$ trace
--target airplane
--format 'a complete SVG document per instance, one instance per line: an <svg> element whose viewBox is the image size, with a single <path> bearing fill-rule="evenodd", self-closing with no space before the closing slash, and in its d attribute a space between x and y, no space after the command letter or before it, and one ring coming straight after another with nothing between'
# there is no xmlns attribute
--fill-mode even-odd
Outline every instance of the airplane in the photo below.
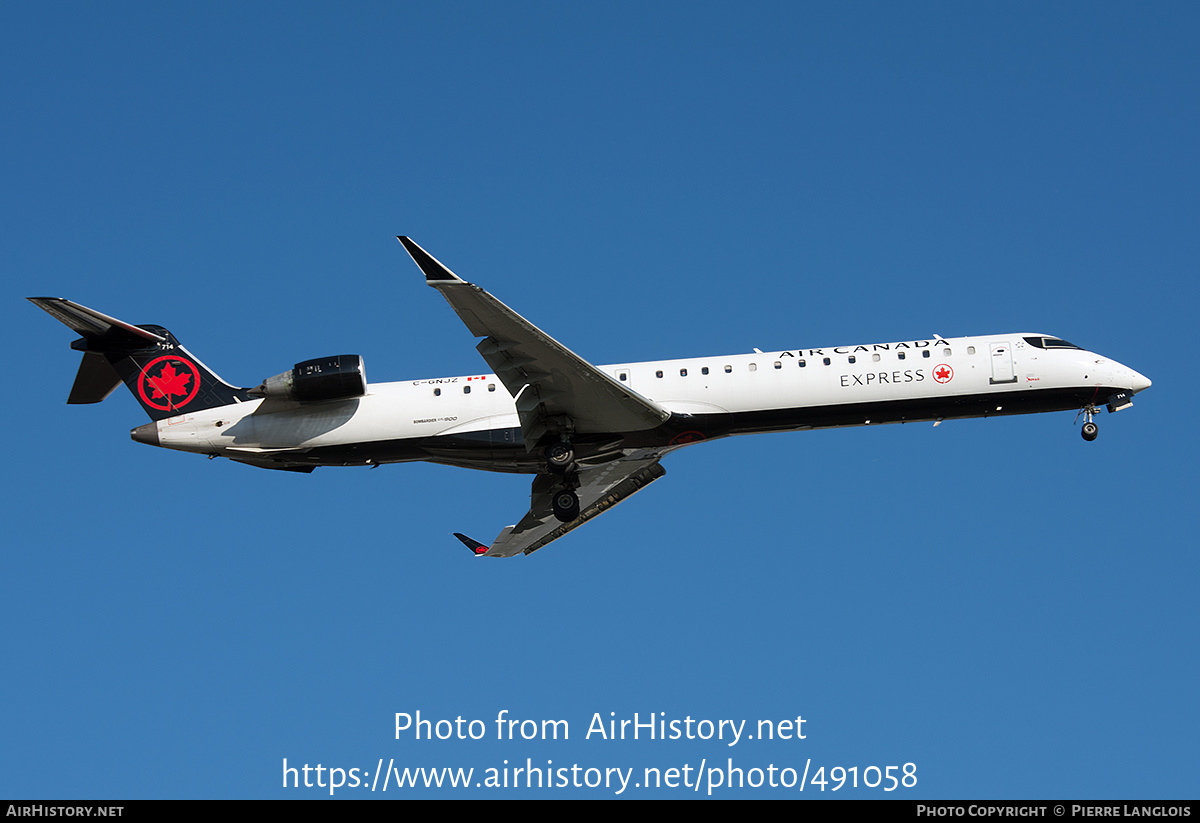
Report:
<svg viewBox="0 0 1200 823"><path fill-rule="evenodd" d="M911 422L1077 410L1085 441L1096 439L1099 405L1122 411L1152 382L1131 368L1048 334L1021 333L921 340L593 366L481 288L461 279L407 236L397 238L432 287L438 290L479 342L476 347L492 373L386 383L368 383L360 355L342 355L306 360L250 389L225 383L162 326L129 324L62 298L27 298L81 336L70 345L84 355L67 403L100 403L123 381L153 421L131 430L133 441L272 469L307 472L321 466L365 466L416 461L533 476L530 509L518 523L505 527L489 545L454 533L476 556L526 556L583 524L665 475L661 458L684 446L733 435Z"/></svg>

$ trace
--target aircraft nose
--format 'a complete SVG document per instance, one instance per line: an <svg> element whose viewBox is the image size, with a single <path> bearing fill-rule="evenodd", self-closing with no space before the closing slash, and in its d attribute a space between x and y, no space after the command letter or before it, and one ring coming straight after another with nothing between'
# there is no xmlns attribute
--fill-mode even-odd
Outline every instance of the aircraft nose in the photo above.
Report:
<svg viewBox="0 0 1200 823"><path fill-rule="evenodd" d="M1143 375L1131 369L1130 371L1131 377L1130 386L1131 390L1135 393L1142 391L1148 388L1152 385L1151 381Z"/></svg>

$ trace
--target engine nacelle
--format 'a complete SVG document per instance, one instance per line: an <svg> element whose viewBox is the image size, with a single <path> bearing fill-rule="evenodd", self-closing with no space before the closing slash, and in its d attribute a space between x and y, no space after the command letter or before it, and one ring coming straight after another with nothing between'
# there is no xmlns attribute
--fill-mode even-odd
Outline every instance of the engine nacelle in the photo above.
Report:
<svg viewBox="0 0 1200 823"><path fill-rule="evenodd" d="M264 397L303 401L316 401L346 399L363 396L367 388L363 358L358 355L341 355L314 359L296 364L293 369L267 379L252 392Z"/></svg>

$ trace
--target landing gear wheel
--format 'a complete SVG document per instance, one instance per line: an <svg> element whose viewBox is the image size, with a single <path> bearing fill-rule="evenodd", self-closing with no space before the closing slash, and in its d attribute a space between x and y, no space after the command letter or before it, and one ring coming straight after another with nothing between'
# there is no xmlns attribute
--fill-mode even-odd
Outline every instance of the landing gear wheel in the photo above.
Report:
<svg viewBox="0 0 1200 823"><path fill-rule="evenodd" d="M1095 440L1098 435L1098 425L1093 422L1093 416L1098 413L1098 410L1093 404L1089 403L1082 408L1076 418L1077 422L1081 414L1084 418L1085 422L1081 430L1081 434L1084 440L1090 442Z"/></svg>
<svg viewBox="0 0 1200 823"><path fill-rule="evenodd" d="M568 523L576 519L580 512L580 505L576 493L572 490L564 489L553 494L552 501L553 513L560 522Z"/></svg>
<svg viewBox="0 0 1200 823"><path fill-rule="evenodd" d="M574 451L570 444L566 443L555 443L546 448L545 455L548 464L551 469L561 473L566 471L574 461Z"/></svg>

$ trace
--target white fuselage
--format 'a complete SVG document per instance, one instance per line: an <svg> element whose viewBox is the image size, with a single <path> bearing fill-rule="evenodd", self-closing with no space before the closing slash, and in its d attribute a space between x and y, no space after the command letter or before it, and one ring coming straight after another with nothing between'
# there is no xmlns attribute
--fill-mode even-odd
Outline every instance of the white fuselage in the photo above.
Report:
<svg viewBox="0 0 1200 823"><path fill-rule="evenodd" d="M1101 404L1118 391L1134 393L1151 385L1149 380L1122 364L1076 347L1044 348L1027 341L1053 338L1038 334L1003 334L633 363L597 367L626 387L671 411L673 420L658 439L644 434L638 447L661 446L663 451L699 440L741 433L1059 410ZM505 454L523 452L518 415L513 398L494 374L370 384L365 397L312 404L254 400L158 421L158 445L254 462L287 454L316 465L358 465L427 459L484 469L527 471ZM438 442L457 443L454 457L438 456ZM398 444L434 444L433 451L405 448Z"/></svg>
<svg viewBox="0 0 1200 823"><path fill-rule="evenodd" d="M438 291L478 342L475 347L490 373L369 385L360 355L336 355L303 361L251 388L238 388L220 379L160 325L135 326L63 298L37 297L29 300L81 336L71 347L84 353L68 403L97 403L123 381L152 421L130 431L135 442L222 457L264 469L308 473L321 466L362 466L421 461L492 471L532 474L529 510L487 544L457 532L454 536L476 556L507 557L535 552L665 476L661 460L669 451L705 440L756 433L1077 410L1084 441L1097 439L1096 407L1123 410L1150 381L1128 367L1052 336L1025 333L921 340L595 366L534 325L479 286L461 279L406 235L397 237L430 286Z"/></svg>

